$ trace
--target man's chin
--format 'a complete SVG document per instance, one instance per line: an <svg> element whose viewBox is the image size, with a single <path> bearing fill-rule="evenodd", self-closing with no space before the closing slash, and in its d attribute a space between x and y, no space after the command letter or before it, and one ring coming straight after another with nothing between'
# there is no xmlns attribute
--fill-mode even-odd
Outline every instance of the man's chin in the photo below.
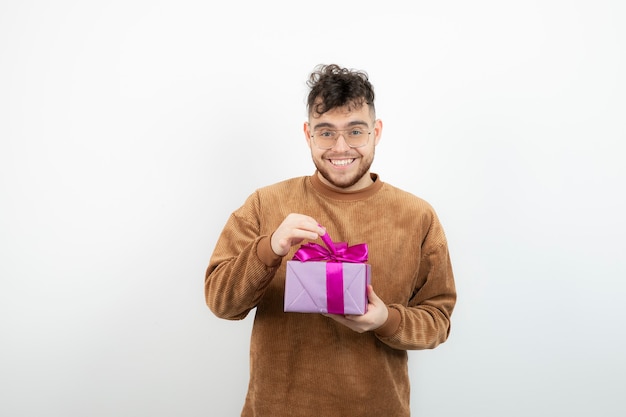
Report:
<svg viewBox="0 0 626 417"><path fill-rule="evenodd" d="M318 170L327 183L332 186L339 189L345 189L349 188L353 186L358 182L360 178L356 175L348 176L335 176L331 175L326 171L322 170Z"/></svg>

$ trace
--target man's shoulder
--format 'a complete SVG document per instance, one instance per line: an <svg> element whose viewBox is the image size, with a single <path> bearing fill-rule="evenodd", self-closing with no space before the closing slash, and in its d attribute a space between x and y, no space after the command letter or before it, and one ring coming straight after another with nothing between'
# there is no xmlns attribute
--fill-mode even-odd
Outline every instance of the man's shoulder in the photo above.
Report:
<svg viewBox="0 0 626 417"><path fill-rule="evenodd" d="M419 204L424 204L430 206L430 204L422 197L412 192L402 188L400 188L389 183L385 182L383 188L384 191L391 197L395 199L399 199Z"/></svg>
<svg viewBox="0 0 626 417"><path fill-rule="evenodd" d="M275 209L278 206L290 206L292 201L302 201L303 192L302 191L306 186L307 176L296 177L283 180L256 188L247 198L245 202L237 211L240 215L247 216L251 216L261 210Z"/></svg>
<svg viewBox="0 0 626 417"><path fill-rule="evenodd" d="M261 187L257 189L257 193L264 194L270 194L278 192L282 192L286 190L294 191L303 187L305 187L310 177L308 176L300 176L286 179L270 184Z"/></svg>

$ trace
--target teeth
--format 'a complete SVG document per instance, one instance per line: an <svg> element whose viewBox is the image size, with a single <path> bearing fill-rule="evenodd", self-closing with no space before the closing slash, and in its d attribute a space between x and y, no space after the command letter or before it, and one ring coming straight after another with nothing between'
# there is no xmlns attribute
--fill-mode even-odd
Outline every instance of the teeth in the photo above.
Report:
<svg viewBox="0 0 626 417"><path fill-rule="evenodd" d="M330 160L330 161L333 165L340 166L345 166L350 164L355 160L353 159L342 159L340 160Z"/></svg>

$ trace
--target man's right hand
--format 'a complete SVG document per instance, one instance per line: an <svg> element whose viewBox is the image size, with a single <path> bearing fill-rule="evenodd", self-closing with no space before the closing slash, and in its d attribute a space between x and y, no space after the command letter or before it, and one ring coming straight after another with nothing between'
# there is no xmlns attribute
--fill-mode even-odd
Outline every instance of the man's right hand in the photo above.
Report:
<svg viewBox="0 0 626 417"><path fill-rule="evenodd" d="M309 216L295 213L290 213L282 222L271 236L271 249L279 256L285 256L289 251L291 247L300 243L305 239L314 240L325 233L324 228L320 226L316 220Z"/></svg>

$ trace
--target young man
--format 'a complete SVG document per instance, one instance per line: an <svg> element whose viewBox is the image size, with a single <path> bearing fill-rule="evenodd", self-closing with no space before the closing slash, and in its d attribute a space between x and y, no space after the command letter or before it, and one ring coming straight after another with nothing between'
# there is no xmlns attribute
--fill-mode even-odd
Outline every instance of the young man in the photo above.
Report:
<svg viewBox="0 0 626 417"><path fill-rule="evenodd" d="M304 133L316 169L313 175L291 179L256 190L229 218L216 245L206 273L205 292L207 304L217 317L234 320L242 319L256 307L250 347L250 380L242 416L285 417L383 416L402 417L410 415L407 349L432 349L446 340L450 330L450 319L456 300L456 290L444 231L433 208L422 199L385 183L369 170L384 126L376 117L373 88L366 73L330 65L317 67L309 78L308 121L304 123ZM284 312L286 263L302 243L315 240L327 232L334 242L346 242L350 245L367 243L372 274L367 311L364 315L319 314Z"/></svg>

